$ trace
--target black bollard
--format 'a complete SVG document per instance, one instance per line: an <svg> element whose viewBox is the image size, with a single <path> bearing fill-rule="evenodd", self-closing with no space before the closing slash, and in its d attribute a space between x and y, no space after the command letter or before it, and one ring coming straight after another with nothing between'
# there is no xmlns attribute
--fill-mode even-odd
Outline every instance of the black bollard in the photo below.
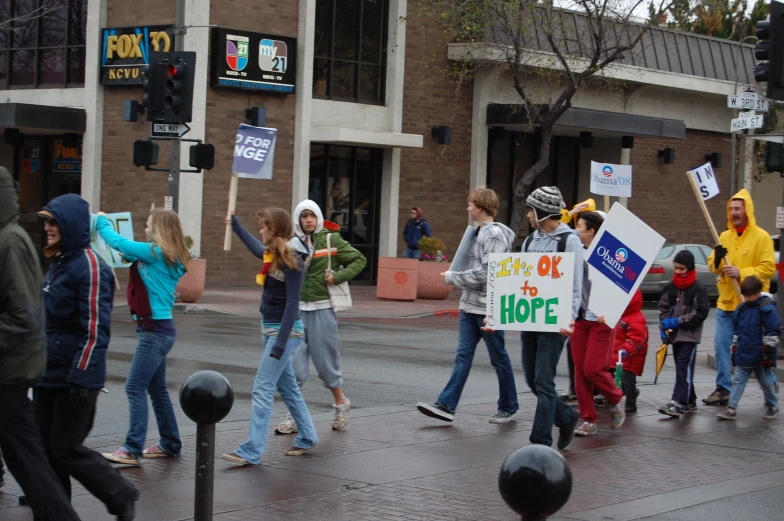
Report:
<svg viewBox="0 0 784 521"><path fill-rule="evenodd" d="M197 424L196 480L195 487L194 521L211 521L213 517L214 457L215 424L222 420L231 410L234 398L232 389L227 379L218 372L205 370L193 374L183 384L180 391L180 404L186 415Z"/></svg>
<svg viewBox="0 0 784 521"><path fill-rule="evenodd" d="M556 512L565 505L571 495L572 479L571 471L566 461L559 452L547 446L533 444L520 448L509 455L502 465L499 475L499 489L502 497L509 507L522 516L522 521L542 521Z"/></svg>

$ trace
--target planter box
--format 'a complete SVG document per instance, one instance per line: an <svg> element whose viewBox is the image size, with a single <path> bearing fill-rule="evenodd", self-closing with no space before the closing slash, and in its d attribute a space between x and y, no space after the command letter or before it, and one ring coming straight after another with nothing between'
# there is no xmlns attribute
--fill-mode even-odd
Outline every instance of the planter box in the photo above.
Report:
<svg viewBox="0 0 784 521"><path fill-rule="evenodd" d="M444 300L449 296L452 290L452 286L444 285L440 279L439 274L449 270L450 263L446 262L432 262L418 261L418 267L417 292L416 297L420 299L433 300Z"/></svg>
<svg viewBox="0 0 784 521"><path fill-rule="evenodd" d="M175 291L179 296L179 300L184 303L195 303L201 296L205 288L206 268L206 259L199 259L195 260L191 260L191 265L192 269L190 273L186 273L180 280Z"/></svg>
<svg viewBox="0 0 784 521"><path fill-rule="evenodd" d="M420 262L415 259L380 257L377 278L377 298L399 300L414 301L417 297L417 284Z"/></svg>

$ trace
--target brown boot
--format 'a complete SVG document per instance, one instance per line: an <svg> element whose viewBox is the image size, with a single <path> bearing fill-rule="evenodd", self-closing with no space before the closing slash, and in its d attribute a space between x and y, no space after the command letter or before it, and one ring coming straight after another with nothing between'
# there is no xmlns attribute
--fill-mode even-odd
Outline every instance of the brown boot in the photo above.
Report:
<svg viewBox="0 0 784 521"><path fill-rule="evenodd" d="M714 392L710 395L702 400L706 405L716 405L718 406L727 405L729 400L730 392L722 387L721 386L717 386Z"/></svg>

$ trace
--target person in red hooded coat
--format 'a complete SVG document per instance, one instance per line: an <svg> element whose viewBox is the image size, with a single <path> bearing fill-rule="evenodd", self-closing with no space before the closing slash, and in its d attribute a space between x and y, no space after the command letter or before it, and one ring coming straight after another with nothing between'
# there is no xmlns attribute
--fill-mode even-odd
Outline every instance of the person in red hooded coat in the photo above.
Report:
<svg viewBox="0 0 784 521"><path fill-rule="evenodd" d="M643 374L648 349L648 335L647 322L642 311L643 299L642 294L638 288L615 328L614 353L614 360L617 361L619 352L623 350L627 353L623 360L623 371L622 380L624 393L626 397L625 413L633 413L637 412L636 399L639 392L636 386L636 378Z"/></svg>

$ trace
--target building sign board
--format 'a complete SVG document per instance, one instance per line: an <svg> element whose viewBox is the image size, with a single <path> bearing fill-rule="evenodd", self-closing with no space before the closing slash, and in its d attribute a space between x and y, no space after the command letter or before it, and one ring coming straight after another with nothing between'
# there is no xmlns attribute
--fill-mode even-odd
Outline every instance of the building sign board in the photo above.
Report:
<svg viewBox="0 0 784 521"><path fill-rule="evenodd" d="M156 25L154 26L116 27L102 29L101 36L100 83L104 85L141 85L143 81L142 68L149 63L149 53L153 51L168 52L174 49L174 29L172 25Z"/></svg>
<svg viewBox="0 0 784 521"><path fill-rule="evenodd" d="M221 28L213 28L211 36L212 40L210 78L212 86L286 94L295 94L297 40L294 38Z"/></svg>
<svg viewBox="0 0 784 521"><path fill-rule="evenodd" d="M52 173L80 173L82 170L82 143L79 143L78 147L65 147L63 140L53 140L53 156L51 170Z"/></svg>

